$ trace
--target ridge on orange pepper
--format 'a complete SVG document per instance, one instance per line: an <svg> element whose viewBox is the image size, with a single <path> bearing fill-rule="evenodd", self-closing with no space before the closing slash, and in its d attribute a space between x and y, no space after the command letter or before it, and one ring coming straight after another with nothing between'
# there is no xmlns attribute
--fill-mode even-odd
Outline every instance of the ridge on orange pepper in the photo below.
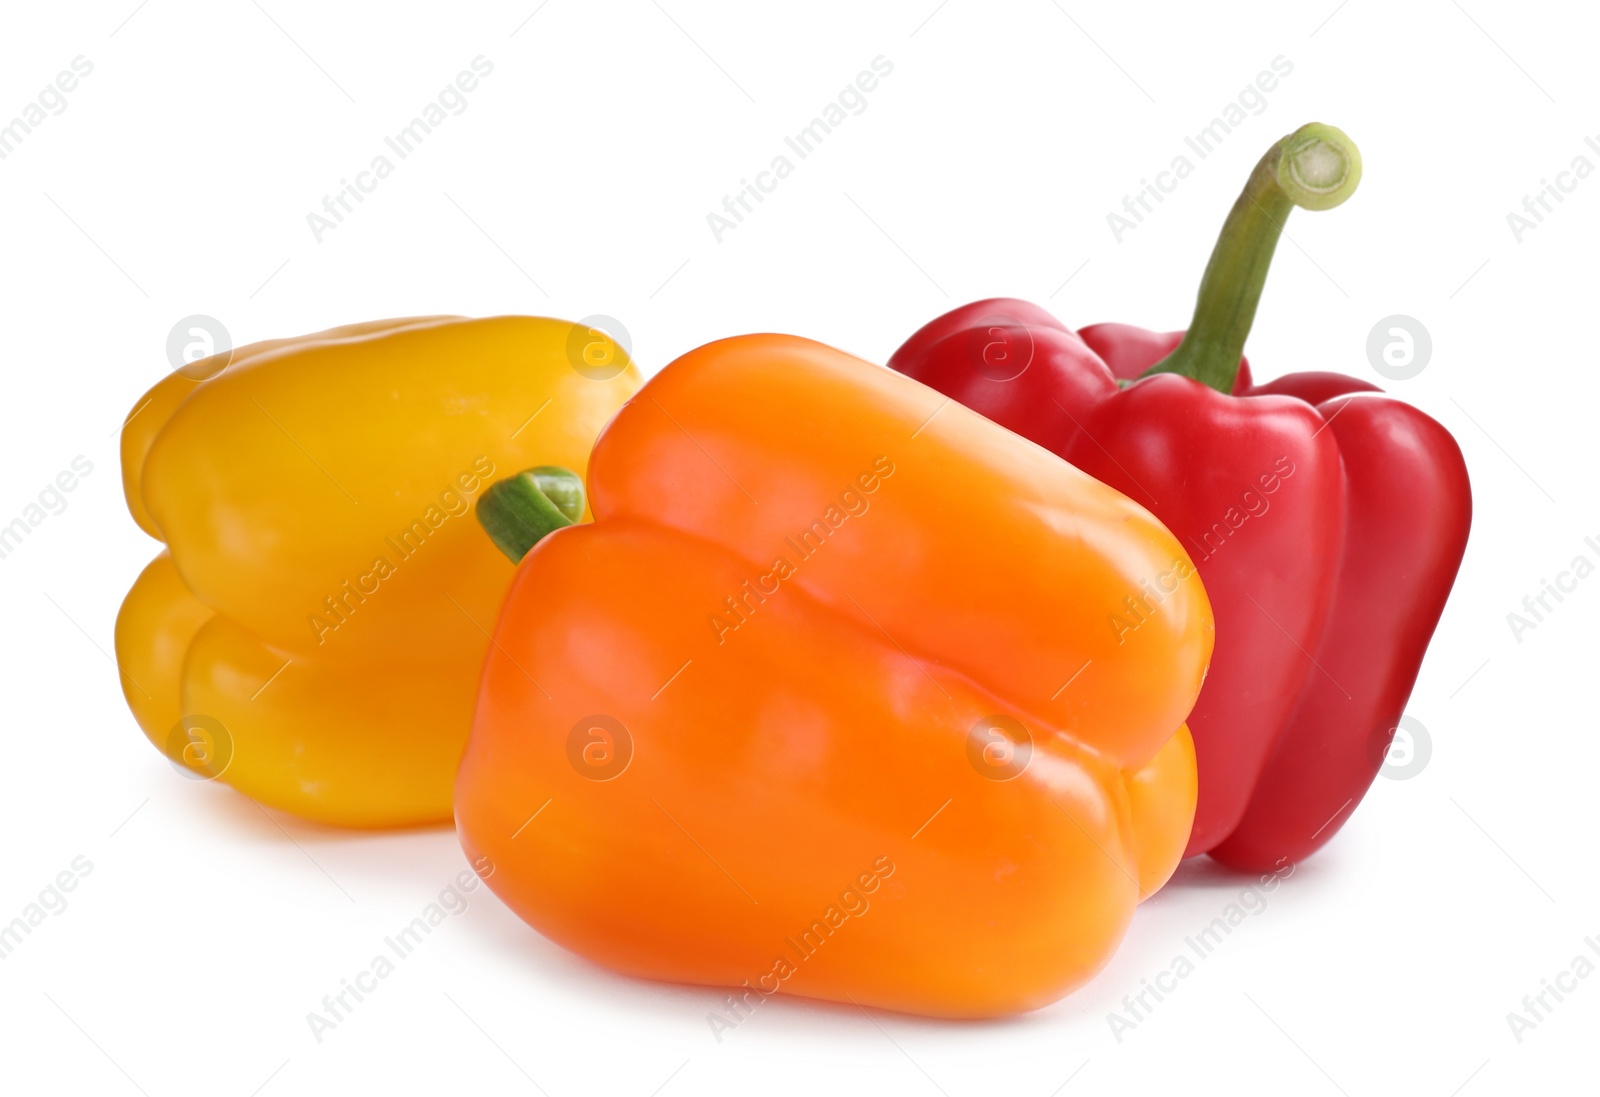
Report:
<svg viewBox="0 0 1600 1097"><path fill-rule="evenodd" d="M687 353L646 384L601 434L587 472L594 523L550 532L523 558L500 613L457 786L456 815L464 848L498 895L543 935L617 972L729 988L750 1007L778 992L931 1015L980 1018L1041 1007L1085 983L1110 957L1140 900L1165 883L1181 857L1195 810L1195 755L1184 721L1201 685L1214 641L1210 605L1182 545L1140 505L919 383L821 344L781 335L728 338ZM485 494L478 515L492 531L506 519Z"/></svg>

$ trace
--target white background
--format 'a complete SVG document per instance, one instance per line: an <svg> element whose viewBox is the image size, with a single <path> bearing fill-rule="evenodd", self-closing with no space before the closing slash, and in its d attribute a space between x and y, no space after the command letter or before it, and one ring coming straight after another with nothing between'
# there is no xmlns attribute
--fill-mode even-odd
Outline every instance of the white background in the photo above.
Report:
<svg viewBox="0 0 1600 1097"><path fill-rule="evenodd" d="M0 121L12 117L80 53L94 71L0 166L1 523L11 521L80 453L95 470L0 568L6 748L0 774L0 921L9 921L79 854L94 866L59 912L0 963L0 1087L17 1092L207 1094L388 1092L1069 1094L1151 1092L1175 1085L1314 1094L1484 1094L1591 1088L1600 976L1589 979L1518 1043L1506 1018L1600 936L1594 695L1600 577L1587 580L1519 643L1505 617L1600 535L1595 489L1594 261L1600 177L1587 179L1518 243L1506 216L1600 135L1592 14L1509 2L1122 4L1040 0L744 5L697 0L336 5L296 0L8 5L0 21ZM1375 321L1402 312L1431 330L1435 355L1419 378L1387 386L1446 423L1466 451L1478 511L1464 567L1407 711L1431 732L1432 760L1413 780L1380 780L1351 822L1120 1043L1106 1018L1237 896L1243 882L1192 864L1138 914L1122 949L1092 984L1048 1009L1004 1022L952 1024L777 998L718 1044L705 1021L721 993L620 979L544 942L483 889L320 1045L305 1019L466 865L450 830L356 837L270 816L224 787L179 779L135 728L107 653L120 597L155 549L121 504L115 436L124 413L167 369L167 331L190 313L219 317L237 344L378 317L439 312L617 316L647 373L707 339L760 329L800 333L879 361L934 314L984 295L1025 296L1076 326L1105 319L1180 328L1218 224L1252 164L1274 139L1310 119L1341 125L1363 148L1366 180L1344 208L1292 219L1248 350L1259 376L1331 368L1378 381L1364 350ZM316 242L305 218L479 54L494 73L340 228ZM735 231L716 242L705 218L881 53L894 74ZM1280 54L1295 66L1266 103L1120 244L1105 219Z"/></svg>

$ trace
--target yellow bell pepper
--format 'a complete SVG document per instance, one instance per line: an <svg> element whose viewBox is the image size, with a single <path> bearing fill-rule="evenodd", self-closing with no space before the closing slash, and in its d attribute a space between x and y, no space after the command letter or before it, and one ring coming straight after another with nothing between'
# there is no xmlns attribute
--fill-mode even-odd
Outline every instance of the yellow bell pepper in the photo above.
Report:
<svg viewBox="0 0 1600 1097"><path fill-rule="evenodd" d="M476 496L494 480L534 465L557 464L582 472L597 433L642 381L625 350L599 331L552 319L431 317L354 325L296 339L261 342L184 367L161 381L134 407L121 435L127 505L140 526L167 545L136 581L118 616L115 640L124 693L144 733L188 775L219 779L260 802L312 820L351 826L394 826L449 820L456 765L469 729L479 672L498 607L515 569L483 535L471 513Z"/></svg>

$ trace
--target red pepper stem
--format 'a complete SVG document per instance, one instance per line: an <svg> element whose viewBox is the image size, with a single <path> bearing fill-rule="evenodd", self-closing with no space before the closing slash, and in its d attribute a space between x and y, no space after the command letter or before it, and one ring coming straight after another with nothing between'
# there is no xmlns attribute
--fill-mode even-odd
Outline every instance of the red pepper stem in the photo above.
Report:
<svg viewBox="0 0 1600 1097"><path fill-rule="evenodd" d="M1340 205L1355 191L1361 176L1360 154L1351 139L1335 127L1311 122L1274 144L1255 167L1222 228L1203 277L1192 322L1178 348L1143 374L1176 373L1202 382L1225 393L1231 392L1279 237L1289 213L1296 206L1316 211Z"/></svg>
<svg viewBox="0 0 1600 1097"><path fill-rule="evenodd" d="M570 470L557 466L541 466L528 469L491 485L478 500L475 510L478 520L496 546L515 563L519 563L538 541L554 530L573 524L582 516L586 504L582 479Z"/></svg>

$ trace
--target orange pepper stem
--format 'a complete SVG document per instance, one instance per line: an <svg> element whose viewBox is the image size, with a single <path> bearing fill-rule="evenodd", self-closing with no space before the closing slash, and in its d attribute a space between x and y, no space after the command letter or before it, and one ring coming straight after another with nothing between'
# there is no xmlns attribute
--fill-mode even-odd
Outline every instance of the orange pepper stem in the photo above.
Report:
<svg viewBox="0 0 1600 1097"><path fill-rule="evenodd" d="M1194 316L1180 345L1167 357L1149 368L1143 376L1166 372L1179 373L1226 393L1231 391L1284 221L1296 206L1310 210L1330 209L1342 203L1355 191L1361 176L1361 160L1354 142L1336 127L1311 122L1276 142L1256 166L1224 224L1203 277Z"/></svg>
<svg viewBox="0 0 1600 1097"><path fill-rule="evenodd" d="M581 478L570 470L557 466L541 466L528 469L491 485L478 500L475 511L478 520L496 546L517 564L541 538L555 530L573 524L583 515L586 495Z"/></svg>

